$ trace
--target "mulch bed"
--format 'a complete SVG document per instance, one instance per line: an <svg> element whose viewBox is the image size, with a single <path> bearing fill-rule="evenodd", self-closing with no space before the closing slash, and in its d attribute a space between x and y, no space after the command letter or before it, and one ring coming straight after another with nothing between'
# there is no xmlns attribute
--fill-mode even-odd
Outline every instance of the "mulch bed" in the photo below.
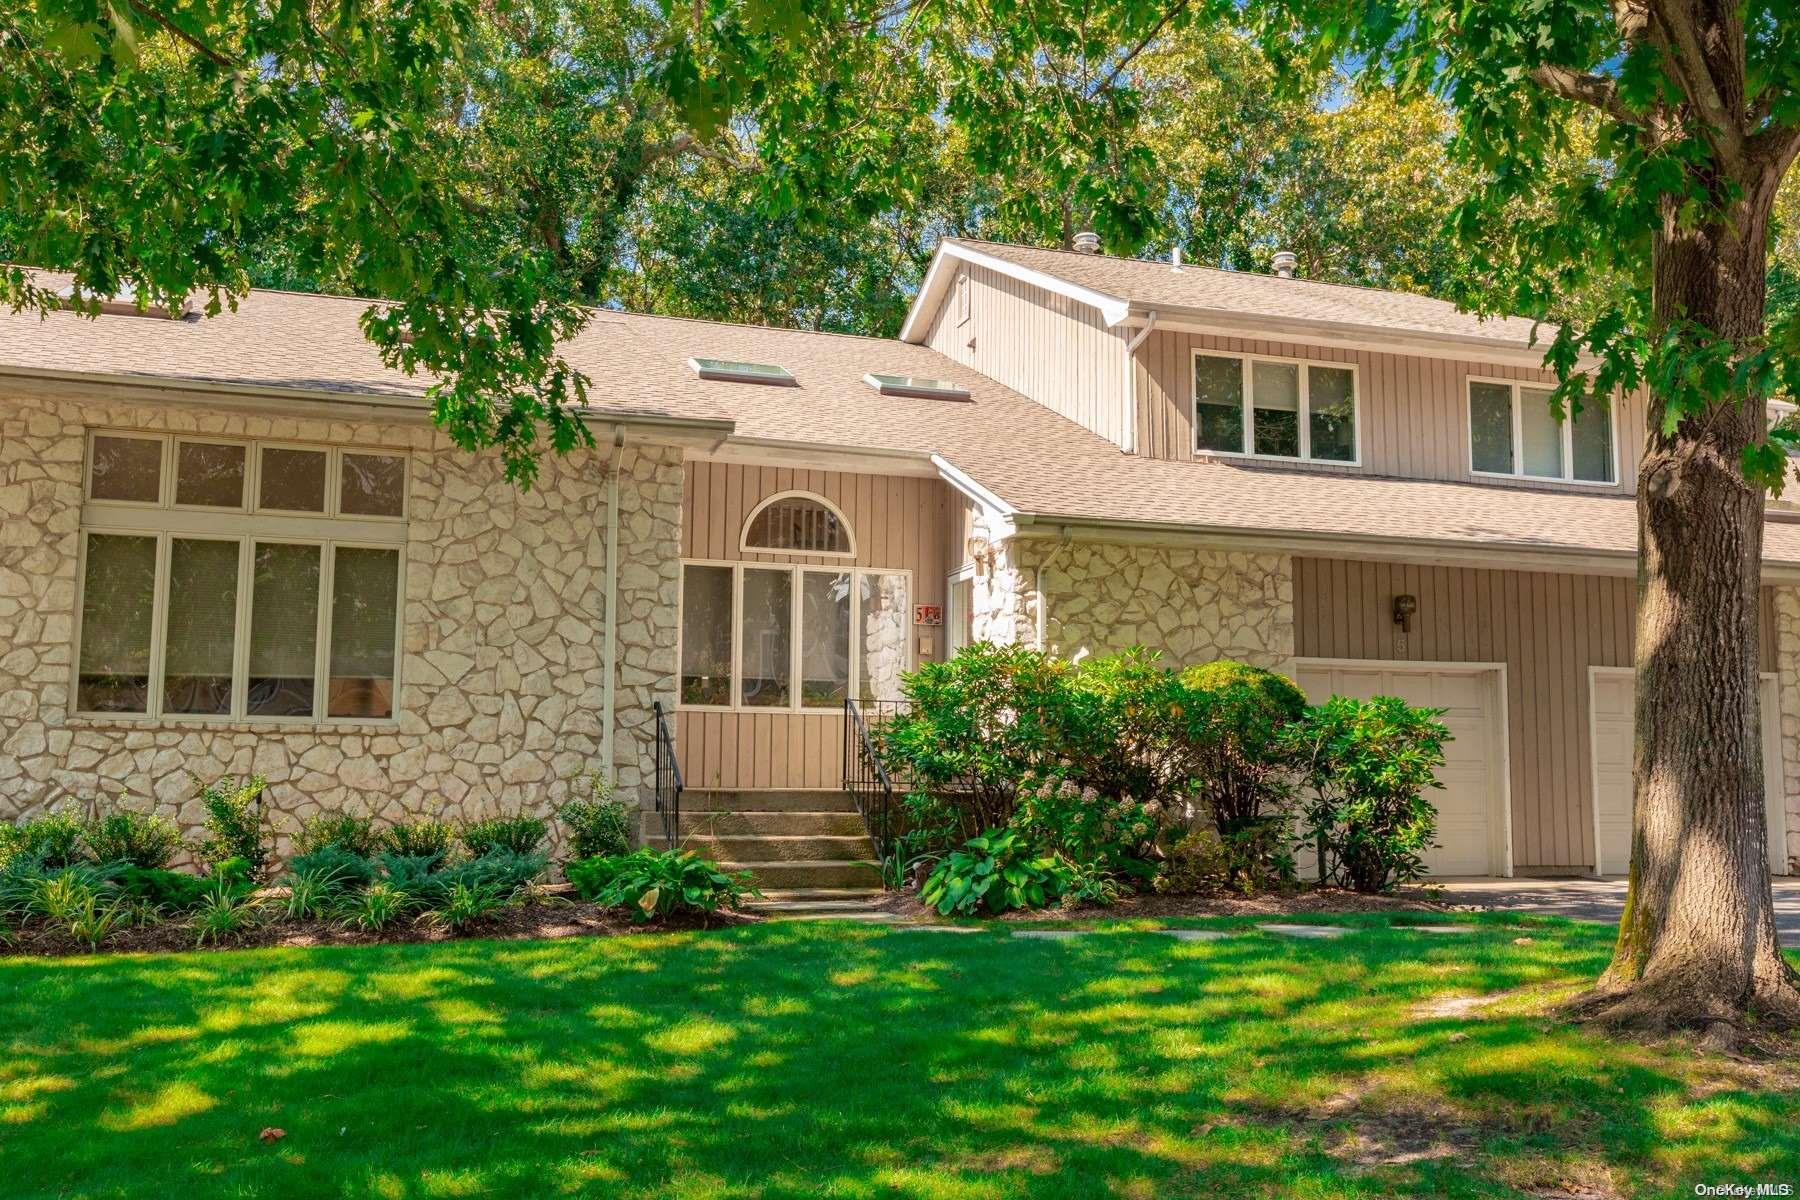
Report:
<svg viewBox="0 0 1800 1200"><path fill-rule="evenodd" d="M573 900L526 904L501 910L489 919L458 934L431 923L405 920L378 934L352 930L325 921L272 920L222 945L197 948L227 950L272 947L348 946L411 943L435 943L477 939L504 940L654 934L759 923L763 918L746 913L691 914L644 924L634 923L625 912ZM158 925L121 929L108 937L98 954L195 951L195 932L184 922L173 920ZM0 947L0 957L73 957L95 953L60 929L37 923L17 932L16 942Z"/></svg>
<svg viewBox="0 0 1800 1200"><path fill-rule="evenodd" d="M1301 914L1414 911L1441 913L1487 911L1486 906L1443 902L1422 888L1404 888L1391 895L1370 895L1342 889L1326 888L1245 897L1231 894L1187 895L1130 895L1109 906L1087 905L1012 911L992 919L1010 922L1067 921L1071 919L1257 916L1289 916ZM905 919L939 919L937 912L920 902L916 892L891 893L876 906Z"/></svg>

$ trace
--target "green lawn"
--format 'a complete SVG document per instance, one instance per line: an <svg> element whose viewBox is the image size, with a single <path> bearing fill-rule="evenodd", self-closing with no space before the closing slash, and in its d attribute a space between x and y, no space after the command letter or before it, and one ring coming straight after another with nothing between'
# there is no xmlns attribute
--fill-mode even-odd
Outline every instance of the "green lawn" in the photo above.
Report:
<svg viewBox="0 0 1800 1200"><path fill-rule="evenodd" d="M1418 1014L1434 998L1585 980L1606 960L1609 929L1487 916L1472 936L1410 933L1374 916L1333 918L1357 931L1332 943L1252 933L1215 943L1186 943L1117 923L1073 942L1012 940L1003 927L962 935L877 927L787 923L677 936L0 962L0 1193L8 1197L378 1196L841 1197L1494 1196L1581 1182L1607 1195L1691 1195L1694 1182L1800 1181L1800 1093L1748 1089L1739 1069L1684 1053L1619 1047L1502 1004L1465 1018ZM287 1130L282 1141L258 1141L265 1125ZM1248 930L1245 920L1189 923Z"/></svg>

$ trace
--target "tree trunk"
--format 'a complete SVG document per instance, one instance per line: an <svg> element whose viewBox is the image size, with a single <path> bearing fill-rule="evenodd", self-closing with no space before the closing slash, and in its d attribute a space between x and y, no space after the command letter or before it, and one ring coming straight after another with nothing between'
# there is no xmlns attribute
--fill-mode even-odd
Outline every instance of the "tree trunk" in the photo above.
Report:
<svg viewBox="0 0 1800 1200"><path fill-rule="evenodd" d="M1670 398L1653 394L1646 451L1639 473L1640 570L1637 627L1633 839L1628 893L1613 962L1583 1007L1607 1022L1652 1029L1700 1028L1712 1042L1734 1043L1750 1019L1786 1026L1800 1020L1795 974L1782 960L1775 934L1766 835L1758 689L1760 572L1764 491L1742 475L1742 450L1763 436L1763 399L1747 395L1684 418L1667 434L1660 427ZM1753 201L1736 205L1730 222L1682 230L1670 211L1654 246L1654 308L1659 329L1685 318L1743 348L1763 336L1766 211Z"/></svg>

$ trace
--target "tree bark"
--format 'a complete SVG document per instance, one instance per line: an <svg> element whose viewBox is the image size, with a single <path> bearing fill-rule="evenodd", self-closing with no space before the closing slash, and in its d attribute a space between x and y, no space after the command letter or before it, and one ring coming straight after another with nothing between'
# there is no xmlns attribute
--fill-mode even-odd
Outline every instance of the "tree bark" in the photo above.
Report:
<svg viewBox="0 0 1800 1200"><path fill-rule="evenodd" d="M1763 488L1742 476L1742 450L1764 436L1763 398L1746 394L1683 417L1669 433L1661 429L1672 398L1653 393L1647 443L1638 478L1640 554L1636 668L1633 840L1628 893L1612 964L1582 1007L1602 1021L1648 1029L1699 1028L1715 1043L1733 1044L1751 1022L1791 1026L1800 1021L1800 997L1794 972L1781 957L1774 927L1766 829L1758 686ZM1687 320L1715 333L1740 350L1763 337L1767 209L1759 186L1750 186L1717 223L1683 229L1671 206L1654 245L1654 319L1659 330Z"/></svg>

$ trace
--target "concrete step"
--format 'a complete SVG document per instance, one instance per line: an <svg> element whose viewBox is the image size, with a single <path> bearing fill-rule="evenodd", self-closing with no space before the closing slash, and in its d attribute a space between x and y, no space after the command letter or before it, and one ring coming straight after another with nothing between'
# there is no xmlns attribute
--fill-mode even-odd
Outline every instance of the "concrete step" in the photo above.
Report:
<svg viewBox="0 0 1800 1200"><path fill-rule="evenodd" d="M770 888L764 890L762 898L752 904L814 903L819 902L867 902L887 894L879 886L835 888Z"/></svg>
<svg viewBox="0 0 1800 1200"><path fill-rule="evenodd" d="M744 813L753 812L856 812L855 803L842 790L712 790L691 788L683 791L681 798L682 815L704 811Z"/></svg>
<svg viewBox="0 0 1800 1200"><path fill-rule="evenodd" d="M681 832L683 836L720 836L743 835L766 836L865 836L866 829L860 816L853 811L692 811L684 808L681 814ZM642 813L640 835L646 839L663 836L662 817L653 811Z"/></svg>
<svg viewBox="0 0 1800 1200"><path fill-rule="evenodd" d="M748 863L790 861L850 861L875 858L874 847L866 835L853 836L772 836L750 835L720 836L691 835L682 840L681 845L716 860ZM654 837L648 842L659 847L662 843L661 837Z"/></svg>
<svg viewBox="0 0 1800 1200"><path fill-rule="evenodd" d="M850 861L757 861L753 862L727 862L722 864L727 870L750 870L759 887L767 891L790 889L823 889L878 888L881 882L878 868L872 862Z"/></svg>

